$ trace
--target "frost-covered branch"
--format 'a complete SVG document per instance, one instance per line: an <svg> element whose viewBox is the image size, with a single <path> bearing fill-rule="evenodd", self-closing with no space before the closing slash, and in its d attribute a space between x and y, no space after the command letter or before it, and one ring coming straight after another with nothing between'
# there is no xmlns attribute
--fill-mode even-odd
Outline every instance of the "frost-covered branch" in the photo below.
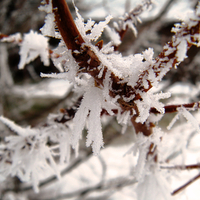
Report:
<svg viewBox="0 0 200 200"><path fill-rule="evenodd" d="M184 104L176 105L168 105L164 106L165 113L171 113L178 112L178 108L183 107L190 111L190 110L194 111L199 109L200 108L200 104L199 102L195 102L193 103ZM150 111L152 113L158 114L160 112L155 109L156 108L151 108Z"/></svg>
<svg viewBox="0 0 200 200"><path fill-rule="evenodd" d="M66 79L74 86L73 91L76 95L76 99L71 106L61 109L59 114L50 114L44 126L31 128L20 126L1 115L0 120L10 128L16 135L6 137L0 148L1 162L2 181L9 176L17 176L24 182L30 182L38 193L39 187L55 180L55 176L46 179L45 174L46 169L60 178L64 173L57 169L57 160L62 164L69 162L72 148L78 155L79 145L79 140L82 139L83 130L87 130L86 146L91 148L94 155L100 155L100 149L104 147L102 122L105 115L113 116L122 127L123 134L130 125L134 130L134 137L133 142L126 154L133 153L137 158L132 175L131 184L137 182L137 197L145 198L143 191L152 191L153 186L159 187L160 196L167 196L167 189L161 183L164 179L159 165L162 161L161 148L165 143L165 134L157 124L166 113L177 113L167 128L171 129L178 118L183 115L195 131L199 133L199 122L189 112L199 110L199 102L195 103L166 105L162 99L168 99L171 94L162 92L156 93L152 89L157 86L169 70L179 65L187 56L187 52L192 45L199 47L200 41L200 20L199 7L185 18L181 24L176 24L172 30L175 34L170 42L165 45L161 53L154 60L152 47L139 54L124 56L115 49L121 41L123 36L129 26L136 33L134 23L140 21L139 16L143 11L151 6L152 1L146 1L124 16L118 26L117 33L107 27L112 18L110 15L105 20L97 23L90 19L86 23L75 7L77 17L74 21L65 0L43 0L39 9L46 12L45 24L41 29L42 35L32 31L22 37L16 34L12 36L0 35L1 42L13 42L20 46L20 58L19 68L22 69L27 64L39 56L44 64L48 66L50 57L60 73L47 74L41 73L41 77L45 77L61 79ZM103 170L100 182L93 187L87 187L82 190L77 190L80 195L88 193L97 189L103 189L107 183L103 180L105 175L105 164L101 161ZM115 38L105 46L100 38L105 28ZM59 39L59 44L54 49L50 49L48 43L48 37L53 37ZM113 186L118 188L125 185L120 183ZM178 150L186 146L182 141ZM39 177L38 173L44 173L44 177ZM66 168L67 173L72 169ZM29 160L30 156L34 159Z"/></svg>

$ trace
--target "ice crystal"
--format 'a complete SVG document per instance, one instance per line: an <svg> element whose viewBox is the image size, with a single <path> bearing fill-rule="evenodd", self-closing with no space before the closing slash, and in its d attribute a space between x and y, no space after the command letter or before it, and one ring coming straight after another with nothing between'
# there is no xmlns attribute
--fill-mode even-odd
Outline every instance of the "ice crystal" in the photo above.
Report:
<svg viewBox="0 0 200 200"><path fill-rule="evenodd" d="M103 31L112 18L110 15L106 17L105 21L102 21L97 24L93 21L90 19L88 20L86 24L84 24L84 20L81 16L78 11L78 8L75 7L76 11L77 18L76 18L75 22L80 33L85 41L85 42L96 41L101 35ZM87 32L90 31L90 32L88 35Z"/></svg>
<svg viewBox="0 0 200 200"><path fill-rule="evenodd" d="M20 53L19 51L20 57L20 61L19 66L18 64L19 69L23 69L25 65L29 63L39 56L40 56L42 62L47 66L50 64L49 59L48 43L48 39L42 35L35 32L31 30L30 33L25 34L22 42L20 45Z"/></svg>
<svg viewBox="0 0 200 200"><path fill-rule="evenodd" d="M147 119L149 116L149 111L151 107L153 107L157 109L161 114L164 114L164 104L158 101L161 99L169 98L172 95L169 93L167 93L153 94L150 89L149 91L141 94L143 100L137 100L136 103L138 107L140 113L137 119L136 118L136 122L139 122L144 123Z"/></svg>
<svg viewBox="0 0 200 200"><path fill-rule="evenodd" d="M84 94L83 99L79 108L75 115L74 119L73 120L74 126L72 140L73 148L77 145L78 141L81 137L82 130L83 130L85 126L87 120L87 125L88 133L87 137L86 146L88 146L92 145L93 153L98 156L101 147L103 147L103 140L101 124L101 119L100 117L102 108L108 109L107 108L108 106L109 110L111 105L112 107L112 103L108 102L108 104L105 100L105 97L101 89L92 86L92 81L89 87L89 85L88 85ZM109 114L112 111L108 110Z"/></svg>
<svg viewBox="0 0 200 200"><path fill-rule="evenodd" d="M38 187L41 175L47 170L49 170L56 173L57 177L60 177L59 173L56 167L56 164L51 154L51 150L46 144L47 140L47 136L45 134L43 135L40 129L23 128L19 126L10 120L0 115L0 120L8 126L8 127L19 135L5 137L6 146L0 146L0 149L3 153L3 158L0 172L2 177L7 178L5 177L9 175L14 176L18 176L23 182L27 182L31 181L35 192L39 191ZM10 165L4 162L10 160Z"/></svg>
<svg viewBox="0 0 200 200"><path fill-rule="evenodd" d="M179 118L181 115L184 116L187 121L192 125L195 130L199 132L200 131L199 128L199 124L197 120L187 109L183 107L178 107L180 108L177 108L178 113L177 113L168 126L167 129L170 130L174 124ZM195 109L195 107L192 109L190 109L191 111Z"/></svg>

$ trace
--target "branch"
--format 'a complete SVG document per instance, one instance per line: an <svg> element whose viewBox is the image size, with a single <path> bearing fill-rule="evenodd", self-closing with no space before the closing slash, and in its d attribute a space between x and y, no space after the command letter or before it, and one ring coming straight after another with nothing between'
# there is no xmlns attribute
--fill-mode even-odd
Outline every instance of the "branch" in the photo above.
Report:
<svg viewBox="0 0 200 200"><path fill-rule="evenodd" d="M172 105L168 105L164 106L165 112L166 113L171 113L178 112L177 108L183 107L187 109L188 110L194 110L192 111L199 109L200 107L200 102L195 102L187 104ZM159 114L160 112L154 108L152 108L151 107L150 112L155 114Z"/></svg>
<svg viewBox="0 0 200 200"><path fill-rule="evenodd" d="M181 54L183 44L185 48L183 51L187 51L193 44L198 46L198 40L195 35L200 33L200 26L199 17L194 14L194 17L192 26L188 23L183 23L176 27L175 34L171 42L164 46L163 50L155 60L152 60L150 52L147 53L146 67L138 75L138 79L135 84L131 85L129 82L124 80L124 78L120 78L104 64L102 62L94 49L84 41L74 22L66 2L63 0L52 0L53 6L53 11L58 29L60 32L67 47L72 50L72 54L74 58L79 65L79 69L77 73L88 73L94 78L95 86L98 87L103 88L106 74L109 72L110 86L109 94L111 98L117 98L117 102L121 112L130 111L130 114L133 115L131 121L137 133L142 131L144 135L148 136L152 134L152 128L154 125L147 126L143 121L141 123L135 122L141 114L138 106L138 102L143 102L142 94L147 93L154 85L158 83L169 70L177 65L184 60L184 56ZM131 15L137 15L142 9L137 9ZM173 107L166 107L166 112L172 112ZM154 108L148 111L156 112ZM102 76L99 76L101 70ZM148 61L149 58L152 61ZM103 67L98 67L103 65ZM129 99L128 101L124 99Z"/></svg>
<svg viewBox="0 0 200 200"><path fill-rule="evenodd" d="M177 194L183 190L195 181L199 178L200 178L200 174L197 175L186 183L177 189L175 190L170 194L175 195Z"/></svg>
<svg viewBox="0 0 200 200"><path fill-rule="evenodd" d="M186 170L199 169L200 167L200 163L196 163L198 164L188 165L183 165L169 166L162 166L159 168L163 169L167 169L182 170Z"/></svg>
<svg viewBox="0 0 200 200"><path fill-rule="evenodd" d="M68 6L65 0L52 0L53 8L53 12L55 15L56 24L58 27L64 41L68 48L68 49L75 50L80 50L81 44L85 43L75 24L71 14Z"/></svg>

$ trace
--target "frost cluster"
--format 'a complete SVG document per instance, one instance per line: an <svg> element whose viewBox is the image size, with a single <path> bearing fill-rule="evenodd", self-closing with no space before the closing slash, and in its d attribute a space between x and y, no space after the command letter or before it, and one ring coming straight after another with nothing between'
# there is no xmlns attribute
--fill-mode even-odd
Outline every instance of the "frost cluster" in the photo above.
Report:
<svg viewBox="0 0 200 200"><path fill-rule="evenodd" d="M19 55L20 53L20 58L19 69L23 69L25 65L36 59L39 55L40 57L42 62L47 66L50 64L49 59L49 53L48 42L48 38L44 37L42 34L38 34L38 33L31 30L30 33L24 35L24 38L21 44L20 45L20 50Z"/></svg>

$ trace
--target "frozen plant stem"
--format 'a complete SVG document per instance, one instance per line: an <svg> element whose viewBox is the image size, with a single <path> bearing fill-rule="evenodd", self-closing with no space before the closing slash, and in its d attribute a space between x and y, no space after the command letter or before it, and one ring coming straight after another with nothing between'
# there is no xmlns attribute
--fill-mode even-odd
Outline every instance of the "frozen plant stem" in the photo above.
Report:
<svg viewBox="0 0 200 200"><path fill-rule="evenodd" d="M67 3L63 0L52 0L53 8L53 12L55 16L56 24L60 32L67 47L72 50L72 53L75 59L79 64L81 72L85 72L91 75L95 80L97 86L103 86L103 82L107 69L105 65L104 69L103 74L101 78L98 77L100 71L98 68L101 64L100 60L90 48L86 46L82 47L81 45L85 42L82 37L77 28L72 17L69 9ZM121 80L115 75L111 72L112 87L112 91L110 91L110 97L116 97L117 95L121 96L125 96L129 97L134 92L132 87L127 85L127 83L119 83ZM135 128L136 132L143 132L143 134L147 136L151 135L151 129L144 124L140 123L136 123L135 120L138 115L136 114L131 120ZM118 102L123 111L130 110L133 108L137 111L136 105L130 105L126 106L127 102L124 102L123 98L118 98ZM136 96L135 100L139 98L141 96ZM76 51L80 52L79 54L75 53Z"/></svg>
<svg viewBox="0 0 200 200"><path fill-rule="evenodd" d="M75 50L80 50L81 44L85 43L75 24L71 14L68 6L65 0L52 0L53 7L53 11L55 15L55 20L64 41L68 48L74 51Z"/></svg>

